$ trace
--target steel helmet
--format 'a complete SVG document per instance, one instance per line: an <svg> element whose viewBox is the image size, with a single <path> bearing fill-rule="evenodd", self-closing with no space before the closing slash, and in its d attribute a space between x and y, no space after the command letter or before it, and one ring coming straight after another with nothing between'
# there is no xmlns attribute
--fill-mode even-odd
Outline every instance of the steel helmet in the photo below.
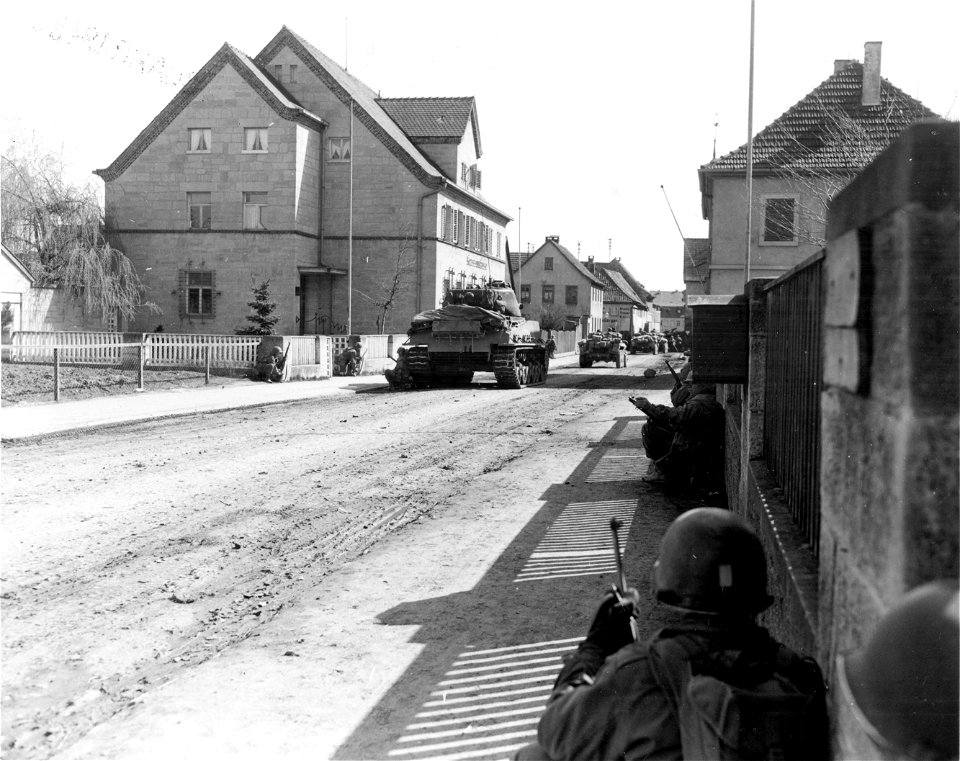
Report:
<svg viewBox="0 0 960 761"><path fill-rule="evenodd" d="M774 600L766 591L767 574L765 556L759 537L744 520L728 510L717 508L696 508L682 514L669 526L661 542L659 557L654 566L653 579L656 598L664 603L687 610L706 613L736 613L754 615L766 609Z"/></svg>
<svg viewBox="0 0 960 761"><path fill-rule="evenodd" d="M957 579L926 583L910 592L881 619L864 647L841 661L839 669L842 685L858 719L869 736L882 747L887 747L913 758L936 759L957 759L960 746L960 710L958 706L958 654L960 650L960 602Z"/></svg>

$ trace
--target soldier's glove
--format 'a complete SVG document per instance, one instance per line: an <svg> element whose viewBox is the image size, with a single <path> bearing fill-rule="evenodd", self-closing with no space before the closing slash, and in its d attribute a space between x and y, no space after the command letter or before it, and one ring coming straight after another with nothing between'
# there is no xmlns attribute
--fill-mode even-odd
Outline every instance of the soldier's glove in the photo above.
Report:
<svg viewBox="0 0 960 761"><path fill-rule="evenodd" d="M581 647L593 649L602 654L604 658L616 652L626 645L635 641L632 619L639 597L635 589L630 589L622 596L615 591L608 592L604 597L598 609L584 642Z"/></svg>

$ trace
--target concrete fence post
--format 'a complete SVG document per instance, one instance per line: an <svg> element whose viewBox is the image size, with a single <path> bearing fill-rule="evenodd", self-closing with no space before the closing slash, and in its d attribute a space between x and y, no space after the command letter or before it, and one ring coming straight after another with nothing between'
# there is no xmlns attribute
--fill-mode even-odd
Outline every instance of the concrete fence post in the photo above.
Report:
<svg viewBox="0 0 960 761"><path fill-rule="evenodd" d="M205 344L204 347L205 380L205 385L209 385L210 381L211 353L211 349L210 344Z"/></svg>

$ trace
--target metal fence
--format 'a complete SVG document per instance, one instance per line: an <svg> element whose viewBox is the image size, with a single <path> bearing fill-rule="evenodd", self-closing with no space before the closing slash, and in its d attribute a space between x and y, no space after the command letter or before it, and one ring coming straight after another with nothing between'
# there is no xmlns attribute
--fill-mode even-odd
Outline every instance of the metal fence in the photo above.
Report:
<svg viewBox="0 0 960 761"><path fill-rule="evenodd" d="M822 372L823 268L824 253L820 252L765 287L767 332L765 379L764 448L768 468L781 488L795 520L814 553L818 554L820 522L820 397Z"/></svg>

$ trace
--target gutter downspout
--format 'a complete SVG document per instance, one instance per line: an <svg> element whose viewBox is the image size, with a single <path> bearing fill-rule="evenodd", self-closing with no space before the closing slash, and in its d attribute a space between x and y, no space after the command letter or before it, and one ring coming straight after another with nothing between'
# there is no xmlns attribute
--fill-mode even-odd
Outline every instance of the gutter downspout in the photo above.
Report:
<svg viewBox="0 0 960 761"><path fill-rule="evenodd" d="M447 186L447 182L445 178L440 179L441 185L436 189L425 193L421 195L418 201L418 229L417 252L417 283L416 306L416 313L423 311L422 304L422 289L423 257L423 232L424 220L423 215L424 201L430 196L439 194Z"/></svg>

